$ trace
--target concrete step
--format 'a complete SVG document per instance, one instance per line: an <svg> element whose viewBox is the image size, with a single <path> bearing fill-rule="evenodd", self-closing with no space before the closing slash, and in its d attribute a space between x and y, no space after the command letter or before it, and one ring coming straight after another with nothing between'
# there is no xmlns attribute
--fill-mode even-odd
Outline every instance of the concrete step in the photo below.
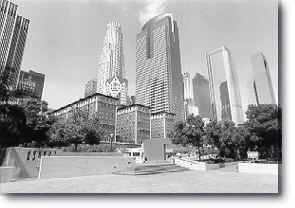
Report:
<svg viewBox="0 0 295 208"><path fill-rule="evenodd" d="M128 175L146 175L162 173L171 172L175 172L186 171L189 169L176 165L170 165L166 164L168 165L159 165L139 166L134 169L136 170L122 170L114 171L113 174Z"/></svg>

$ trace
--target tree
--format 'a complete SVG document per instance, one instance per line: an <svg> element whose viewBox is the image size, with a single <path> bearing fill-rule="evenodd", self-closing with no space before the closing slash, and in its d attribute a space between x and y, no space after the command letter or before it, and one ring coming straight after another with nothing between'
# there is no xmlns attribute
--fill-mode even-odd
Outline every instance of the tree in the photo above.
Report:
<svg viewBox="0 0 295 208"><path fill-rule="evenodd" d="M190 146L197 147L197 148L199 155L199 160L201 160L201 153L200 149L203 145L204 141L203 142L204 130L204 124L201 117L192 115L189 115L186 121L184 122L177 122L174 127L174 129L171 135L172 135L172 143L176 144L180 144L183 146Z"/></svg>
<svg viewBox="0 0 295 208"><path fill-rule="evenodd" d="M20 106L16 105L2 104L4 105L0 105L0 148L4 147L15 146L21 144L24 140L23 135L25 134L26 130L26 116L24 111Z"/></svg>
<svg viewBox="0 0 295 208"><path fill-rule="evenodd" d="M50 126L53 122L51 121L47 115L48 109L48 103L45 101L39 101L41 100L34 98L28 97L19 101L19 105L23 108L26 115L27 121L27 125L28 129L25 136L26 140L25 142L27 143L35 141L37 146L41 146L47 144L49 139L47 133L50 127Z"/></svg>
<svg viewBox="0 0 295 208"><path fill-rule="evenodd" d="M245 158L246 153L250 144L249 143L249 139L250 135L246 128L242 125L240 126L235 126L234 122L227 120L218 122L215 120L207 124L205 128L206 134L206 139L207 143L216 147L219 151L219 156L224 157L236 159L240 159Z"/></svg>
<svg viewBox="0 0 295 208"><path fill-rule="evenodd" d="M258 150L261 154L262 157L276 159L281 160L281 127L280 123L281 115L281 109L277 105L269 104L261 104L259 105L249 105L246 114L248 121L245 122L245 127L250 131L251 135L251 141L255 146L254 150Z"/></svg>
<svg viewBox="0 0 295 208"><path fill-rule="evenodd" d="M75 144L75 151L77 151L78 145L83 143L88 144L99 144L100 140L104 134L100 124L98 115L96 113L88 118L86 113L78 109L74 109L72 117L67 119L60 119L55 122L51 127L49 131L50 138L49 142L51 146L67 146L71 144Z"/></svg>

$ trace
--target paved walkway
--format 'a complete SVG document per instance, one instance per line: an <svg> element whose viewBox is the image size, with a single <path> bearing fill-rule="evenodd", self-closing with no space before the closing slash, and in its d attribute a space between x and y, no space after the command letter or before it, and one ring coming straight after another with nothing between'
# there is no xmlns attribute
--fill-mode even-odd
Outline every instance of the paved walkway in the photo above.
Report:
<svg viewBox="0 0 295 208"><path fill-rule="evenodd" d="M162 173L162 174L134 176L126 175L102 175L79 177L63 179L35 180L26 180L0 184L0 193L278 193L278 177L269 175L248 174L235 172L213 171L204 172L198 171L184 171L186 172Z"/></svg>

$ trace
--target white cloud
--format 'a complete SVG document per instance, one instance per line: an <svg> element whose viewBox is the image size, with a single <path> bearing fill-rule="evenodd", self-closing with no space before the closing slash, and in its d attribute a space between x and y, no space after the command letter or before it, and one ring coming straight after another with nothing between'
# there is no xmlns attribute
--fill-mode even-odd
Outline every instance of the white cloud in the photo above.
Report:
<svg viewBox="0 0 295 208"><path fill-rule="evenodd" d="M167 5L168 0L145 0L145 5L144 9L140 11L139 16L139 21L143 24L144 24L150 19L164 12L165 9Z"/></svg>

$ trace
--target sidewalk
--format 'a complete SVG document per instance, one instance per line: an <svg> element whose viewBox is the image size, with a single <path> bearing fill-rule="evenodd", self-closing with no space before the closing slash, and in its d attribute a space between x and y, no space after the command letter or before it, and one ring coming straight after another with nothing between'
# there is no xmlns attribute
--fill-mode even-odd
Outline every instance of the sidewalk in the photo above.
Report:
<svg viewBox="0 0 295 208"><path fill-rule="evenodd" d="M27 180L0 184L0 190L1 194L6 193L278 193L278 176L266 175L250 174L234 172L220 171L209 171L205 172L199 171L186 171L184 172L178 172L164 173L152 175L141 175L137 176L121 175L101 175L61 179L39 180Z"/></svg>

